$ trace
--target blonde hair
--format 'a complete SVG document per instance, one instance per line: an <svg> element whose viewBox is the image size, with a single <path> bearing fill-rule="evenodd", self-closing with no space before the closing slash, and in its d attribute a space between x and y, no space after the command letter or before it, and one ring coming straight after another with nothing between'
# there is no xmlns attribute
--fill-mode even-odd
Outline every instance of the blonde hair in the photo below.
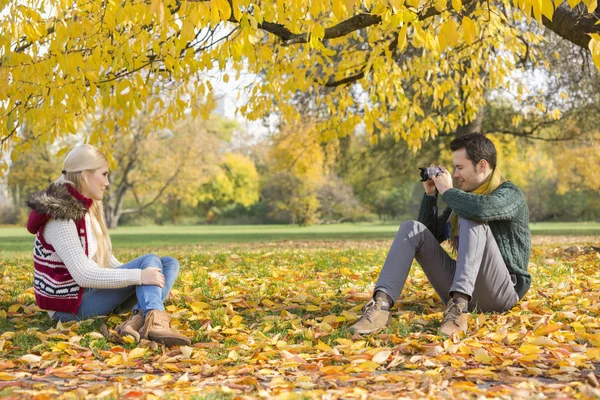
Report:
<svg viewBox="0 0 600 400"><path fill-rule="evenodd" d="M64 174L55 182L69 184L73 185L78 192L82 192L86 183L86 174L103 167L108 163L107 157L94 146L87 144L83 144L77 146L69 152L65 159L63 166ZM94 200L89 211L91 219L93 232L98 242L98 247L94 260L100 267L108 267L109 263L109 255L112 247L104 216L102 201Z"/></svg>

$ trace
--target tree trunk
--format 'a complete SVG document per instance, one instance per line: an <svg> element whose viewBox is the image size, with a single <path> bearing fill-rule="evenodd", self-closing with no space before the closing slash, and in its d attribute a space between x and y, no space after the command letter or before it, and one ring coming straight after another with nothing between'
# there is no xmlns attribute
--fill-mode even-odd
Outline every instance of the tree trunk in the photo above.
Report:
<svg viewBox="0 0 600 400"><path fill-rule="evenodd" d="M104 211L106 223L108 229L113 229L117 228L119 220L122 214L121 212L121 208L119 205L115 206L113 205L111 200L114 200L109 197L104 205Z"/></svg>
<svg viewBox="0 0 600 400"><path fill-rule="evenodd" d="M482 133L482 125L484 114L484 108L480 107L474 119L468 123L458 126L455 132L455 137L459 137L467 134L476 133Z"/></svg>

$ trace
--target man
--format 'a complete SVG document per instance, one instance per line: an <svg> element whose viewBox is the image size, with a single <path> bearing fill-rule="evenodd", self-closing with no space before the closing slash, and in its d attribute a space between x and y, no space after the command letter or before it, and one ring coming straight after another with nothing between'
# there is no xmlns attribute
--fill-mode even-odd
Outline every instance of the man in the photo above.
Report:
<svg viewBox="0 0 600 400"><path fill-rule="evenodd" d="M374 332L390 324L392 319L390 309L401 293L409 272L413 259L417 260L431 284L446 306L439 331L442 336L450 336L456 332L464 332L467 328L467 312L476 308L484 312L509 310L523 297L530 287L531 277L527 271L530 249L530 237L528 209L524 196L520 189L511 182L504 179L496 166L496 150L492 142L481 134L471 134L455 138L449 146L453 152L454 176L459 188L453 188L452 175L442 166L439 172L424 184L425 194L421 202L418 220L402 223L393 242L375 287L373 298L363 309L363 314L357 323L350 327L352 331L362 334ZM440 216L434 215L435 189L448 206ZM447 238L458 257L454 261L439 244Z"/></svg>

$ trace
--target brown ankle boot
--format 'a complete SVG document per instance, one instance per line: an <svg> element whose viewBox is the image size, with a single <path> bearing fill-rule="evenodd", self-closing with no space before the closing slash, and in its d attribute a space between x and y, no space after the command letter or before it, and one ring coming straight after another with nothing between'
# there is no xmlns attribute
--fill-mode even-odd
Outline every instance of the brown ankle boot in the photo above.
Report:
<svg viewBox="0 0 600 400"><path fill-rule="evenodd" d="M164 344L168 346L181 345L187 345L191 344L191 340L179 333L177 329L170 327L171 316L163 310L152 310L147 313L143 327L140 330L140 334L142 338Z"/></svg>
<svg viewBox="0 0 600 400"><path fill-rule="evenodd" d="M132 314L127 320L117 327L117 332L122 336L130 335L134 338L136 342L140 342L140 330L144 324L144 318L139 310L138 312Z"/></svg>
<svg viewBox="0 0 600 400"><path fill-rule="evenodd" d="M439 331L440 336L449 337L456 333L466 332L468 325L467 302L460 302L459 300L452 298L447 304L446 309L443 314L443 319Z"/></svg>

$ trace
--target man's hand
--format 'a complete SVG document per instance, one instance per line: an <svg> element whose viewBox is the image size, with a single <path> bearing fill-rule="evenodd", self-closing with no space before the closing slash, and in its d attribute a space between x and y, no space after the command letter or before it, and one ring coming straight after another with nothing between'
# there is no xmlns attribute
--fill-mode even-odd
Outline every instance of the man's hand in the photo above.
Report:
<svg viewBox="0 0 600 400"><path fill-rule="evenodd" d="M428 180L423 182L423 184L426 194L430 196L434 196L435 192L435 183L433 182L434 181L430 179ZM433 163L430 167L436 167Z"/></svg>
<svg viewBox="0 0 600 400"><path fill-rule="evenodd" d="M439 166L442 172L437 174L436 176L432 177L432 179L440 195L442 195L447 190L453 187L452 177L449 171L445 167Z"/></svg>

